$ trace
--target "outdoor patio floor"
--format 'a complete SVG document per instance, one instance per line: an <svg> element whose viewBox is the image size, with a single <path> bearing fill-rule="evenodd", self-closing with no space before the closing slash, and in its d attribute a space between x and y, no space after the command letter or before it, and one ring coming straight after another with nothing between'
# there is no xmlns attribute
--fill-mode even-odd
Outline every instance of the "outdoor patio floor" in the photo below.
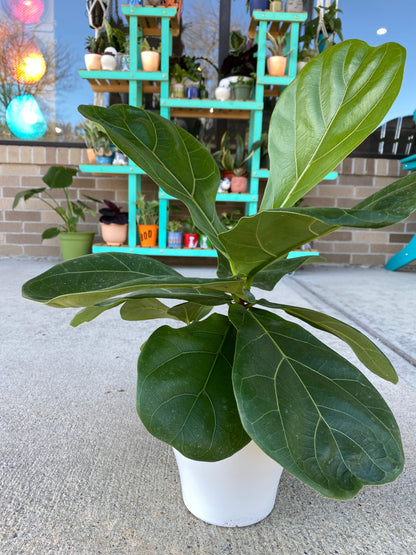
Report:
<svg viewBox="0 0 416 555"><path fill-rule="evenodd" d="M135 373L139 346L161 321L124 322L111 310L93 322L74 328L68 326L74 309L58 310L21 299L21 283L52 266L51 260L4 258L0 260L2 301L0 311L1 355L0 422L0 554L138 554L276 555L331 554L415 554L416 434L416 271L389 272L379 268L313 266L286 277L271 294L261 293L272 300L316 308L350 322L365 330L391 359L401 379L395 386L365 372L391 406L401 428L406 456L405 470L396 482L382 487L365 487L353 501L342 502L324 498L284 471L279 488L275 508L268 518L252 527L227 529L209 525L193 517L183 506L177 469L171 449L148 434L135 413ZM326 334L313 332L342 354L359 366L348 346ZM185 275L199 275L201 268L180 268ZM204 269L206 276L215 274L212 267Z"/></svg>

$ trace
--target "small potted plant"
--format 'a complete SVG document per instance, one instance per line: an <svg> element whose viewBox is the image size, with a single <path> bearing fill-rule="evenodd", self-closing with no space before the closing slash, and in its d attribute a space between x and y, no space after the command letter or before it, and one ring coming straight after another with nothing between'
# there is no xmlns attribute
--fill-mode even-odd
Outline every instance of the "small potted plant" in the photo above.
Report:
<svg viewBox="0 0 416 555"><path fill-rule="evenodd" d="M98 135L94 143L94 151L97 164L112 164L115 155L114 152L114 147L110 140L104 131L103 132L99 127L98 131Z"/></svg>
<svg viewBox="0 0 416 555"><path fill-rule="evenodd" d="M157 243L158 231L158 212L159 202L156 200L146 200L145 196L141 194L138 197L136 204L138 210L136 215L141 247L155 247Z"/></svg>
<svg viewBox="0 0 416 555"><path fill-rule="evenodd" d="M128 212L124 211L114 203L111 201L104 199L103 202L106 206L98 210L101 215L99 220L100 224L102 237L105 243L110 246L119 246L126 243L128 231Z"/></svg>
<svg viewBox="0 0 416 555"><path fill-rule="evenodd" d="M253 86L254 82L254 77L247 77L239 75L235 81L230 83L231 88L234 101L235 100L241 100L245 101L250 99Z"/></svg>
<svg viewBox="0 0 416 555"><path fill-rule="evenodd" d="M140 54L142 66L143 71L150 72L157 72L160 66L161 48L161 44L157 47L151 46L147 38L143 38L140 44Z"/></svg>
<svg viewBox="0 0 416 555"><path fill-rule="evenodd" d="M199 237L198 229L191 216L183 221L184 226L186 230L184 234L184 244L185 248L193 249L198 247L198 243Z"/></svg>
<svg viewBox="0 0 416 555"><path fill-rule="evenodd" d="M103 130L99 125L94 122L87 120L83 120L76 128L76 135L84 140L86 146L87 152L88 160L90 164L96 164L96 158L94 148L94 146Z"/></svg>
<svg viewBox="0 0 416 555"><path fill-rule="evenodd" d="M175 63L170 70L170 96L174 98L185 98L185 80L187 77L187 70L181 67L179 63Z"/></svg>
<svg viewBox="0 0 416 555"><path fill-rule="evenodd" d="M90 253L94 236L94 232L78 231L79 219L85 221L86 212L95 217L97 213L82 200L71 200L70 195L68 190L73 182L73 178L77 173L76 169L60 166L52 166L42 178L42 180L47 187L34 188L19 192L15 197L12 207L14 210L22 198L25 202L33 197L42 202L55 212L64 222L58 227L51 227L46 229L41 236L42 240L58 237L60 242L63 259L66 260ZM52 193L57 190L63 190L65 197L66 205L62 206L63 205L54 198ZM100 201L86 195L82 195L87 199L96 202Z"/></svg>
<svg viewBox="0 0 416 555"><path fill-rule="evenodd" d="M168 233L167 240L168 238L168 248L182 248L182 223L178 220L170 220L167 225Z"/></svg>
<svg viewBox="0 0 416 555"><path fill-rule="evenodd" d="M273 76L284 76L285 74L287 63L287 57L290 52L284 53L286 43L284 35L278 35L275 37L270 33L268 31L267 36L268 41L266 44L272 55L266 60L268 73Z"/></svg>
<svg viewBox="0 0 416 555"><path fill-rule="evenodd" d="M231 182L231 192L237 193L246 192L248 183L247 174L247 163L254 153L256 149L260 147L260 142L254 143L249 152L246 152L243 139L240 134L236 134L235 139L235 149L234 154L231 150L229 143L229 132L225 131L221 140L221 149L213 154L221 169L223 178L229 178Z"/></svg>
<svg viewBox="0 0 416 555"><path fill-rule="evenodd" d="M103 36L96 37L89 36L86 40L86 48L89 54L85 54L85 65L87 70L92 71L101 71L101 56L104 50L105 46L105 40Z"/></svg>

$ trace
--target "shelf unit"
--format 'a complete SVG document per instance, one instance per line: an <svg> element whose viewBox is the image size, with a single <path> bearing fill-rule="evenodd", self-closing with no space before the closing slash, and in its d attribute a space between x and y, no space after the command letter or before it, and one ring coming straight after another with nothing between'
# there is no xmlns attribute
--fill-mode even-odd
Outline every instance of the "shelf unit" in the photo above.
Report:
<svg viewBox="0 0 416 555"><path fill-rule="evenodd" d="M295 77L300 26L307 18L307 13L257 11L253 12L247 35L258 43L257 62L257 77L251 101L229 101L169 98L169 58L172 52L172 37L179 33L179 29L176 8L140 7L121 6L123 13L128 18L130 39L130 71L79 71L80 77L88 80L93 92L128 92L130 106L142 106L143 93L160 92L160 115L166 118L179 117L194 118L198 117L247 120L249 127L249 147L262 136L264 96L278 96L282 87L288 85ZM137 244L136 207L136 198L141 189L142 170L131 161L128 166L80 165L80 171L97 174L128 174L128 201L129 223L128 244L118 247L103 245L93 245L93 252L128 252L158 256L191 256L216 257L216 251L212 249L173 249L167 247L167 222L169 202L174 198L159 190L159 237L158 248L144 248ZM217 194L216 202L234 202L243 203L245 215L254 215L257 211L258 204L259 180L268 178L268 170L260 169L260 151L256 150L249 163L249 192L242 194L225 193ZM267 32L286 35L289 50L287 75L283 77L272 77L265 74ZM162 46L160 71L151 73L141 71L138 42L144 36L160 36Z"/></svg>

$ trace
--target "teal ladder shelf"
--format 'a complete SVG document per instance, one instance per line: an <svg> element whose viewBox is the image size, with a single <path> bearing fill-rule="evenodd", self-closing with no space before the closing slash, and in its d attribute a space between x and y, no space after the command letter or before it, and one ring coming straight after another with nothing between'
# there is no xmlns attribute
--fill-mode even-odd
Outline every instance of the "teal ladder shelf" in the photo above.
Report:
<svg viewBox="0 0 416 555"><path fill-rule="evenodd" d="M264 95L277 96L282 88L295 78L300 24L307 19L307 13L295 13L260 11L253 12L248 35L258 43L257 64L257 78L252 100L246 101L229 101L169 98L169 57L172 52L172 37L179 33L176 8L140 7L122 6L123 14L128 18L130 39L130 71L79 71L80 77L88 80L93 92L129 92L129 105L141 107L144 93L160 92L160 115L169 119L173 117L238 119L247 120L249 127L249 147L262 136ZM141 188L142 170L131 161L128 166L98 165L81 165L80 171L105 175L117 174L128 175L128 201L129 223L128 244L118 247L103 245L93 245L93 252L130 252L148 255L163 256L216 257L216 251L212 249L175 249L167 247L167 224L169 203L173 198L159 189L159 235L158 248L143 248L138 243L136 220L136 200ZM243 204L245 215L255 214L258 206L260 179L268 179L268 170L260 168L260 153L258 149L249 162L249 192L242 194L219 193L216 198L217 202L238 202ZM283 77L272 77L265 74L267 31L274 35L284 34L288 42L289 50L287 75ZM160 71L151 73L142 71L138 49L138 41L145 36L160 36L162 46Z"/></svg>

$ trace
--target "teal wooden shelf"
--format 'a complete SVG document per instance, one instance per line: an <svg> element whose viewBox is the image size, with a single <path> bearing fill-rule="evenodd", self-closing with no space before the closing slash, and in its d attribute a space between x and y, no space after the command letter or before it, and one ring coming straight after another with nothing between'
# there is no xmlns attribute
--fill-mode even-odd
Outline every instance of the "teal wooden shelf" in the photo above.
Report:
<svg viewBox="0 0 416 555"><path fill-rule="evenodd" d="M306 13L254 11L249 25L248 36L258 44L256 73L257 77L251 99L247 101L175 98L169 96L169 58L172 54L172 37L179 35L179 23L176 8L131 6L123 5L122 11L129 21L130 59L130 71L95 71L79 70L80 77L88 80L93 92L128 92L130 106L142 106L144 93L160 93L160 114L164 117L236 119L246 120L249 127L249 147L261 138L263 121L264 97L277 94L295 78L300 25L307 17ZM144 248L137 245L136 208L137 195L141 192L141 180L144 172L131 162L128 166L96 165L87 164L79 166L82 172L103 176L118 175L128 175L129 219L128 244L118 247L111 247L101 244L93 245L93 252L126 252L153 256L216 257L216 251L212 249L167 249L167 229L169 204L173 198L159 189L159 246L155 248ZM259 180L268 178L268 170L260 168L260 150L256 150L249 162L249 191L243 194L227 193L216 194L217 203L242 203L246 216L257 213ZM287 74L283 77L273 77L265 74L266 58L266 43L268 31L274 36L285 35L289 50ZM159 72L142 72L138 45L142 36L161 37L161 63Z"/></svg>

